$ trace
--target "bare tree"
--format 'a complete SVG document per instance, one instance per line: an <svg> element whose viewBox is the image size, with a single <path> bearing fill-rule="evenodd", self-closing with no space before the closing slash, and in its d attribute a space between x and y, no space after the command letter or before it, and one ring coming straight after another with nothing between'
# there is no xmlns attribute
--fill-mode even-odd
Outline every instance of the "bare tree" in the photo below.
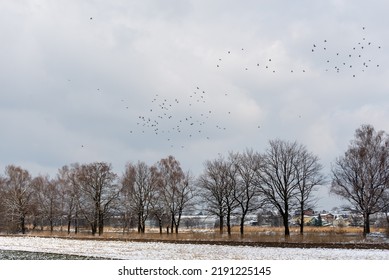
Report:
<svg viewBox="0 0 389 280"><path fill-rule="evenodd" d="M164 199L160 199L164 197L162 188L160 185L156 187L154 198L151 202L151 212L155 219L157 220L159 229L159 233L162 234L163 230L163 227L166 226L168 230L168 232L170 227L169 220L170 214L165 203Z"/></svg>
<svg viewBox="0 0 389 280"><path fill-rule="evenodd" d="M260 192L258 187L256 183L256 176L259 169L261 159L259 154L252 151L254 150L247 150L241 154L237 153L237 154L230 153L229 159L235 168L238 180L239 181L235 184L234 193L234 197L237 204L240 210L240 234L244 234L244 225L247 214L253 213L259 209L263 206L260 197Z"/></svg>
<svg viewBox="0 0 389 280"><path fill-rule="evenodd" d="M193 180L188 171L186 174L181 170L180 163L172 156L169 157L162 159L157 163L157 167L159 175L159 182L160 192L163 196L166 207L170 211L171 225L171 231L175 230L177 234L180 223L182 214L185 208L189 207L194 195L193 188Z"/></svg>
<svg viewBox="0 0 389 280"><path fill-rule="evenodd" d="M7 215L6 208L4 204L3 200L5 197L5 177L4 179L2 175L0 175L0 196L2 199L1 198L0 209L0 231L1 231L6 228L8 224L7 219Z"/></svg>
<svg viewBox="0 0 389 280"><path fill-rule="evenodd" d="M238 182L238 172L236 167L233 161L229 160L226 163L225 168L225 172L227 172L227 179L228 177L225 193L226 217L226 221L227 231L228 235L231 235L232 226L231 221L231 217L233 216L234 212L238 207L238 202L236 199L237 196L236 193Z"/></svg>
<svg viewBox="0 0 389 280"><path fill-rule="evenodd" d="M313 207L315 202L312 195L317 186L321 185L325 183L325 177L322 173L323 166L320 164L318 156L315 155L307 151L305 147L301 146L301 149L299 153L299 159L295 163L295 170L297 177L297 188L296 199L299 206L300 214L300 219L299 223L300 229L300 234L303 234L304 230L304 213L307 208Z"/></svg>
<svg viewBox="0 0 389 280"><path fill-rule="evenodd" d="M127 175L123 174L120 180L121 187L119 192L118 201L118 205L116 210L117 212L116 214L119 218L120 223L122 228L122 232L125 233L129 231L134 225L134 221L135 217L134 217L132 201L130 194L129 189L123 185L123 179ZM127 173L127 171L124 172Z"/></svg>
<svg viewBox="0 0 389 280"><path fill-rule="evenodd" d="M35 207L37 207L40 214L42 228L47 221L49 225L51 233L54 229L54 222L59 218L60 214L59 208L60 204L59 198L59 194L56 182L52 180L47 176L40 175L34 178L31 183L32 188L34 189Z"/></svg>
<svg viewBox="0 0 389 280"><path fill-rule="evenodd" d="M153 199L156 193L157 181L157 175L155 167L151 167L147 166L145 162L139 162L136 164L128 163L124 174L122 178L122 191L126 192L126 196L128 200L129 208L137 215L138 219L138 233L145 233L145 223L150 214Z"/></svg>
<svg viewBox="0 0 389 280"><path fill-rule="evenodd" d="M387 229L387 234L389 237L389 191L386 191L385 193L380 200L381 207L383 212L384 212L387 224L386 223Z"/></svg>
<svg viewBox="0 0 389 280"><path fill-rule="evenodd" d="M231 164L221 157L212 161L207 161L203 164L205 169L202 174L198 177L197 182L200 192L201 197L206 205L207 212L218 217L219 221L219 232L222 234L224 230L224 220L226 219L227 223L228 233L231 234L231 223L230 223L232 211L235 209L236 205L234 198L234 191L233 184L236 180L234 177L234 173L231 169Z"/></svg>
<svg viewBox="0 0 389 280"><path fill-rule="evenodd" d="M117 175L113 172L110 164L103 162L94 162L96 163L85 164L78 167L75 175L76 183L80 191L80 197L78 203L79 208L85 218L90 224L93 236L97 231L100 236L103 232L104 226L104 222L109 216L111 208L119 194L119 187L117 183Z"/></svg>
<svg viewBox="0 0 389 280"><path fill-rule="evenodd" d="M8 165L5 169L5 176L2 181L3 187L3 193L4 197L2 198L7 215L11 224L15 223L19 231L24 235L26 231L26 220L28 215L31 211L32 204L33 190L31 186L31 181L32 179L28 171L19 167L12 165Z"/></svg>
<svg viewBox="0 0 389 280"><path fill-rule="evenodd" d="M268 149L262 156L262 163L260 166L258 174L260 188L261 192L265 197L266 202L269 203L276 208L282 217L285 230L285 236L290 236L289 223L289 213L291 209L295 204L295 199L299 184L299 177L296 168L298 165L302 152L305 150L304 147L296 142L291 142L279 140L270 140Z"/></svg>
<svg viewBox="0 0 389 280"><path fill-rule="evenodd" d="M215 160L213 161L206 161L204 165L205 169L203 173L198 178L196 183L200 190L200 194L203 199L206 206L206 211L212 215L216 215L219 219L219 231L222 235L224 227L225 205L224 195L225 187L227 181L227 177L221 171L222 162Z"/></svg>
<svg viewBox="0 0 389 280"><path fill-rule="evenodd" d="M337 159L332 169L332 181L331 192L348 201L353 209L362 215L364 220L364 235L370 233L370 215L388 208L389 202L381 199L389 193L389 136L383 131L375 131L374 127L370 125L363 125L355 131L355 138L351 142L345 154Z"/></svg>
<svg viewBox="0 0 389 280"><path fill-rule="evenodd" d="M70 166L66 165L59 169L57 173L56 181L58 186L59 197L60 203L60 207L62 214L66 217L66 221L67 233L70 234L71 229L72 221L74 221L74 232L78 234L78 217L79 211L78 202L80 199L80 191L77 186L76 173L79 168L79 164L75 163Z"/></svg>

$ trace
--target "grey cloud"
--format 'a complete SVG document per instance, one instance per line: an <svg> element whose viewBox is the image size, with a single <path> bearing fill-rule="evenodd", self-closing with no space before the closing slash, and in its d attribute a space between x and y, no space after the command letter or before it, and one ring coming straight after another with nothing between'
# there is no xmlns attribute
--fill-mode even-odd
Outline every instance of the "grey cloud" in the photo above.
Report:
<svg viewBox="0 0 389 280"><path fill-rule="evenodd" d="M235 1L172 1L158 1L4 1L0 3L0 31L2 35L0 77L1 84L0 107L3 136L0 165L25 163L33 169L51 173L61 166L76 161L104 160L112 162L119 172L127 160L143 160L152 163L169 154L175 155L185 167L200 173L203 161L232 150L242 151L247 147L262 151L272 138L296 139L318 153L327 167L344 148L361 122L369 122L381 129L389 130L384 120L388 118L387 77L388 54L386 4L381 1ZM204 136L189 137L191 124L181 129L186 133L153 134L153 130L138 124L140 116L157 118L158 114L165 111L152 102L156 95L171 102L178 98L182 102L171 110L172 120L164 119L159 129L171 129L190 114L199 118L209 110L213 112L203 129ZM374 48L367 48L363 54L372 60L371 66L353 78L353 69L360 69L362 58L353 57L347 61L359 67L336 72L335 56L338 50L344 55L365 38L374 43ZM208 98L204 104L188 105L194 92L205 90ZM326 71L330 63L332 71Z"/></svg>

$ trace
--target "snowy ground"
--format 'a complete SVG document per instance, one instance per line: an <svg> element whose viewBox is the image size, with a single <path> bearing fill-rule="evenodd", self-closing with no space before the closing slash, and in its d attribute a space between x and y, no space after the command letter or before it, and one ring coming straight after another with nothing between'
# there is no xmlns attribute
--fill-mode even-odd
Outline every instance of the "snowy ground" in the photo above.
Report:
<svg viewBox="0 0 389 280"><path fill-rule="evenodd" d="M264 248L244 246L197 245L181 244L174 244L153 242L145 243L141 242L107 241L76 240L53 238L23 237L0 237L0 250L14 250L78 255L111 259L161 260L170 260L174 259L185 260L221 260L225 259L236 260L330 260L389 260L389 250L366 249L321 249L279 248Z"/></svg>

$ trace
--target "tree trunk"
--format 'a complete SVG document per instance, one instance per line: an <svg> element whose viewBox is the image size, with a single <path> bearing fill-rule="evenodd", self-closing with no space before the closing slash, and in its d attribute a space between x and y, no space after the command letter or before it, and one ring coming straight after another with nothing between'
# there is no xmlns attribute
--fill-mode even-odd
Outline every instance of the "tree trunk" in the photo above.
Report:
<svg viewBox="0 0 389 280"><path fill-rule="evenodd" d="M160 218L158 218L159 226L159 233L162 234L163 232L162 223L162 219Z"/></svg>
<svg viewBox="0 0 389 280"><path fill-rule="evenodd" d="M300 225L300 235L303 235L304 227L304 212L302 208L299 210L301 211L300 222L299 227Z"/></svg>
<svg viewBox="0 0 389 280"><path fill-rule="evenodd" d="M224 221L224 216L220 215L219 218L219 233L222 234L223 234L223 229L224 231L223 227L224 229L224 223L223 225Z"/></svg>
<svg viewBox="0 0 389 280"><path fill-rule="evenodd" d="M50 218L50 232L53 233L54 229L54 223L52 218Z"/></svg>
<svg viewBox="0 0 389 280"><path fill-rule="evenodd" d="M78 232L79 223L78 220L78 211L76 211L75 216L74 222L75 230L75 234L79 233Z"/></svg>
<svg viewBox="0 0 389 280"><path fill-rule="evenodd" d="M182 213L182 212L180 209L177 219L174 220L175 224L174 222L175 226L175 233L178 234L178 231L181 219Z"/></svg>
<svg viewBox="0 0 389 280"><path fill-rule="evenodd" d="M23 214L20 218L20 226L22 234L25 234L26 230L25 225L25 218Z"/></svg>
<svg viewBox="0 0 389 280"><path fill-rule="evenodd" d="M99 214L99 221L98 230L99 236L103 234L104 228L104 217L102 213L100 216Z"/></svg>
<svg viewBox="0 0 389 280"><path fill-rule="evenodd" d="M231 220L230 214L227 214L227 232L230 237L231 233L231 229L230 218Z"/></svg>
<svg viewBox="0 0 389 280"><path fill-rule="evenodd" d="M71 218L68 217L67 224L67 233L70 234L71 226Z"/></svg>
<svg viewBox="0 0 389 280"><path fill-rule="evenodd" d="M33 228L32 228L34 231L37 226L37 221L34 217L33 224Z"/></svg>
<svg viewBox="0 0 389 280"><path fill-rule="evenodd" d="M367 213L365 213L364 216L364 229L363 234L366 238L366 235L370 233L370 215Z"/></svg>
<svg viewBox="0 0 389 280"><path fill-rule="evenodd" d="M141 233L141 215L142 214L138 213L138 234Z"/></svg>
<svg viewBox="0 0 389 280"><path fill-rule="evenodd" d="M285 236L288 237L290 236L289 223L288 217L289 215L289 206L288 201L284 201L284 211L281 211L282 219L283 217L283 222L285 230Z"/></svg>
<svg viewBox="0 0 389 280"><path fill-rule="evenodd" d="M142 224L141 230L142 234L145 233L145 222L143 219Z"/></svg>
<svg viewBox="0 0 389 280"><path fill-rule="evenodd" d="M92 235L95 235L97 231L96 227L92 222L91 225L91 231Z"/></svg>
<svg viewBox="0 0 389 280"><path fill-rule="evenodd" d="M172 213L171 216L171 226L170 224L171 228L170 226L171 230L171 233L175 232L174 231L174 222L175 216L174 218L174 213Z"/></svg>
<svg viewBox="0 0 389 280"><path fill-rule="evenodd" d="M241 216L240 225L240 234L243 235L244 233L244 227L245 215L243 215Z"/></svg>
<svg viewBox="0 0 389 280"><path fill-rule="evenodd" d="M179 226L178 224L175 224L175 233L178 234L178 230Z"/></svg>
<svg viewBox="0 0 389 280"><path fill-rule="evenodd" d="M281 216L283 216L283 222L285 230L285 236L290 236L290 233L288 219L288 215L289 214L285 213Z"/></svg>

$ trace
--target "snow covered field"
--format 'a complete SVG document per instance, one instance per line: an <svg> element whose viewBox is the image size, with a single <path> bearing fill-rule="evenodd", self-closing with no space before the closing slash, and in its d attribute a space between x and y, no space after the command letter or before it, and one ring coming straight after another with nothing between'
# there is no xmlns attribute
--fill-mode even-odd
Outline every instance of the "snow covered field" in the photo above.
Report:
<svg viewBox="0 0 389 280"><path fill-rule="evenodd" d="M175 244L152 242L145 243L141 242L109 241L76 240L53 238L23 237L0 237L0 250L13 250L80 255L95 257L101 257L109 259L157 260L171 260L175 259L180 260L256 260L389 260L389 250L365 249L325 249L319 248L315 249L289 248L266 248L243 246L198 245L184 244Z"/></svg>

